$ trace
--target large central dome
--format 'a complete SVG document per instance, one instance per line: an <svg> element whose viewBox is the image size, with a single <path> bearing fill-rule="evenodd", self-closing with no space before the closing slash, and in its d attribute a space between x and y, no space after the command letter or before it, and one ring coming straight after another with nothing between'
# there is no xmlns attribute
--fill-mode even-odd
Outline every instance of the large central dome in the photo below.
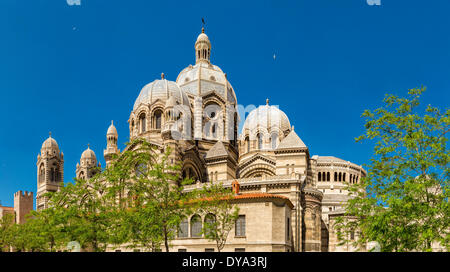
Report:
<svg viewBox="0 0 450 272"><path fill-rule="evenodd" d="M202 33L199 35L195 44L196 60L196 65L190 65L181 71L177 78L176 82L183 91L194 96L203 96L203 95L214 91L225 100L233 104L237 103L236 95L224 72L218 66L211 64L210 60L211 50L211 44L208 37L204 32L202 28Z"/></svg>

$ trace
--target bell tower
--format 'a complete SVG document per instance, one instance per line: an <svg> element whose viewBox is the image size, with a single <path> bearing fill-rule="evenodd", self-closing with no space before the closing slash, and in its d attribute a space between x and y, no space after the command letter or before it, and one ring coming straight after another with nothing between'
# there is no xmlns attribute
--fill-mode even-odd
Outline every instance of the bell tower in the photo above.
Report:
<svg viewBox="0 0 450 272"><path fill-rule="evenodd" d="M118 137L118 133L116 128L111 120L111 124L108 128L106 138L107 136L107 147L104 151L104 156L106 163L107 168L112 162L113 158L115 154L119 154L120 152L117 145Z"/></svg>
<svg viewBox="0 0 450 272"><path fill-rule="evenodd" d="M43 142L40 153L37 158L37 184L36 205L36 209L40 210L44 209L48 207L48 197L43 195L49 192L54 192L58 191L60 187L63 183L64 165L64 154L60 152L59 147L55 139L52 138L50 133L49 137Z"/></svg>
<svg viewBox="0 0 450 272"><path fill-rule="evenodd" d="M76 168L76 177L80 179L89 179L98 173L98 168L102 167L101 166L99 162L98 164L97 161L96 156L94 151L90 149L90 148L88 143L88 148L82 153L79 164L78 162Z"/></svg>
<svg viewBox="0 0 450 272"><path fill-rule="evenodd" d="M199 35L195 44L196 58L196 63L197 63L201 62L210 63L211 45L210 41L208 37L204 32L204 28L202 28L202 33Z"/></svg>

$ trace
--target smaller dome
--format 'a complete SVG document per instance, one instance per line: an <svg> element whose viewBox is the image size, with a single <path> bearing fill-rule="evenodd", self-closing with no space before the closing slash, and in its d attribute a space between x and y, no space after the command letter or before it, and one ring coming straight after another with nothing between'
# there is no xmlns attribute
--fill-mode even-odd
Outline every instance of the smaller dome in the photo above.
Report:
<svg viewBox="0 0 450 272"><path fill-rule="evenodd" d="M89 148L89 144L88 147L88 148L83 152L81 156L81 160L94 160L96 163L96 156L94 151Z"/></svg>
<svg viewBox="0 0 450 272"><path fill-rule="evenodd" d="M166 102L171 96L175 98L179 104L185 105L189 106L189 100L185 92L180 89L176 82L171 81L164 79L154 81L144 86L135 102L133 109L134 112L141 104L145 104L150 105L158 99L162 101L162 102Z"/></svg>
<svg viewBox="0 0 450 272"><path fill-rule="evenodd" d="M51 133L48 138L44 141L42 145L41 150L54 150L58 152L59 154L59 147L55 139L51 138Z"/></svg>
<svg viewBox="0 0 450 272"><path fill-rule="evenodd" d="M199 42L205 42L210 43L210 41L208 37L204 32L204 28L202 28L202 33L200 34L199 35L197 39L196 43Z"/></svg>
<svg viewBox="0 0 450 272"><path fill-rule="evenodd" d="M111 121L111 125L109 127L107 131L107 135L113 135L117 136L118 135L117 130L113 123L113 121Z"/></svg>
<svg viewBox="0 0 450 272"><path fill-rule="evenodd" d="M258 132L261 129L265 129L269 132L274 130L274 129L284 133L291 130L291 126L288 118L285 113L275 106L269 105L267 100L266 105L262 105L250 112L247 118L244 123L242 131L244 135L244 133L247 128L249 130L250 134Z"/></svg>

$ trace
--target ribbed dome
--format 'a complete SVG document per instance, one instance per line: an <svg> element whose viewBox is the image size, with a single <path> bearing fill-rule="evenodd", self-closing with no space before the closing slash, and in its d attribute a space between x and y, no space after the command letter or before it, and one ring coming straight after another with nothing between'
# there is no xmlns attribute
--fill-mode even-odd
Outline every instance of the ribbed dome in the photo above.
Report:
<svg viewBox="0 0 450 272"><path fill-rule="evenodd" d="M148 105L154 103L158 99L165 103L170 96L174 96L174 97L178 103L189 106L189 101L187 96L178 86L175 82L162 79L160 80L156 80L144 86L134 104L133 111L137 109L142 103Z"/></svg>
<svg viewBox="0 0 450 272"><path fill-rule="evenodd" d="M273 106L266 104L268 105L260 105L256 110L251 111L244 123L243 130L249 129L250 133L256 133L260 128L267 129L268 132L275 130L273 129L279 130L282 132L291 131L291 126L289 120L285 113L277 107Z"/></svg>
<svg viewBox="0 0 450 272"><path fill-rule="evenodd" d="M202 31L202 33L198 35L200 36L197 37L196 43L199 42L205 42L210 43L210 41L208 37L204 32L203 28Z"/></svg>
<svg viewBox="0 0 450 272"><path fill-rule="evenodd" d="M41 149L41 151L44 150L53 150L57 152L55 153L59 153L59 147L55 139L52 138L51 135L43 142Z"/></svg>
<svg viewBox="0 0 450 272"><path fill-rule="evenodd" d="M202 95L209 92L213 90L224 98L226 97L228 102L235 104L237 103L235 92L231 84L228 80L226 75L221 68L215 65L202 62L200 62L194 65L190 65L181 71L178 76L176 81L183 91L190 94L195 95ZM198 81L200 77L201 82L200 87L200 93L197 86L199 86Z"/></svg>
<svg viewBox="0 0 450 272"><path fill-rule="evenodd" d="M111 125L109 127L107 131L107 135L116 135L116 136L118 135L117 130L113 123L113 121L111 121Z"/></svg>
<svg viewBox="0 0 450 272"><path fill-rule="evenodd" d="M88 147L82 154L81 156L81 160L94 160L92 161L96 162L96 157L95 152Z"/></svg>

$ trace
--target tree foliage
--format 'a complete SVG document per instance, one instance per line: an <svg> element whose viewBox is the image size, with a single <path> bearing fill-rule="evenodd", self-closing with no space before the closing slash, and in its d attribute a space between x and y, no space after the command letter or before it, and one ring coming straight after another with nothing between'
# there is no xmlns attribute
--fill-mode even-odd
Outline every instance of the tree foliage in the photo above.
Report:
<svg viewBox="0 0 450 272"><path fill-rule="evenodd" d="M180 179L181 166L174 158L171 149L159 150L144 138L138 138L129 143L125 151L114 156L112 163L105 169L97 169L96 174L88 179L76 178L73 183L64 184L57 192L45 194L49 199L48 208L38 211L33 211L25 224L17 225L4 218L0 222L0 248L7 249L11 247L17 251L66 251L71 240L79 243L82 251L105 251L110 248L125 247L137 250L156 251L163 247L169 252L171 240L175 239L182 219L201 209L217 215L217 224L205 225L209 230L204 236L217 242L218 249L223 248L228 233L235 221L234 216L237 211L230 213L229 192L220 185L211 186L207 191L192 190L184 192L184 186L193 182L191 179ZM207 197L212 201L197 201L200 196Z"/></svg>
<svg viewBox="0 0 450 272"><path fill-rule="evenodd" d="M235 205L232 202L234 195L229 188L225 188L220 182L216 184L211 184L208 186L204 186L202 191L200 192L202 201L200 201L201 205L200 206L202 211L206 214L202 232L205 238L216 243L216 246L219 252L223 249L226 243L229 233L235 225L235 223L239 216L239 208Z"/></svg>
<svg viewBox="0 0 450 272"><path fill-rule="evenodd" d="M362 115L366 120L365 133L355 140L359 141L368 140L375 141L373 156L368 167L368 174L357 184L350 184L349 190L352 197L347 203L345 216L338 219L336 225L338 236L342 243L351 243L362 248L368 241L377 241L381 246L382 251L431 251L436 246L440 246L449 251L449 179L450 173L448 165L450 156L447 144L450 125L450 109L443 111L430 105L425 108L425 112L421 112L420 97L426 88L410 89L406 98L389 95L385 97L383 106L373 111L367 110ZM362 235L355 241L349 240L349 232L357 231Z"/></svg>

